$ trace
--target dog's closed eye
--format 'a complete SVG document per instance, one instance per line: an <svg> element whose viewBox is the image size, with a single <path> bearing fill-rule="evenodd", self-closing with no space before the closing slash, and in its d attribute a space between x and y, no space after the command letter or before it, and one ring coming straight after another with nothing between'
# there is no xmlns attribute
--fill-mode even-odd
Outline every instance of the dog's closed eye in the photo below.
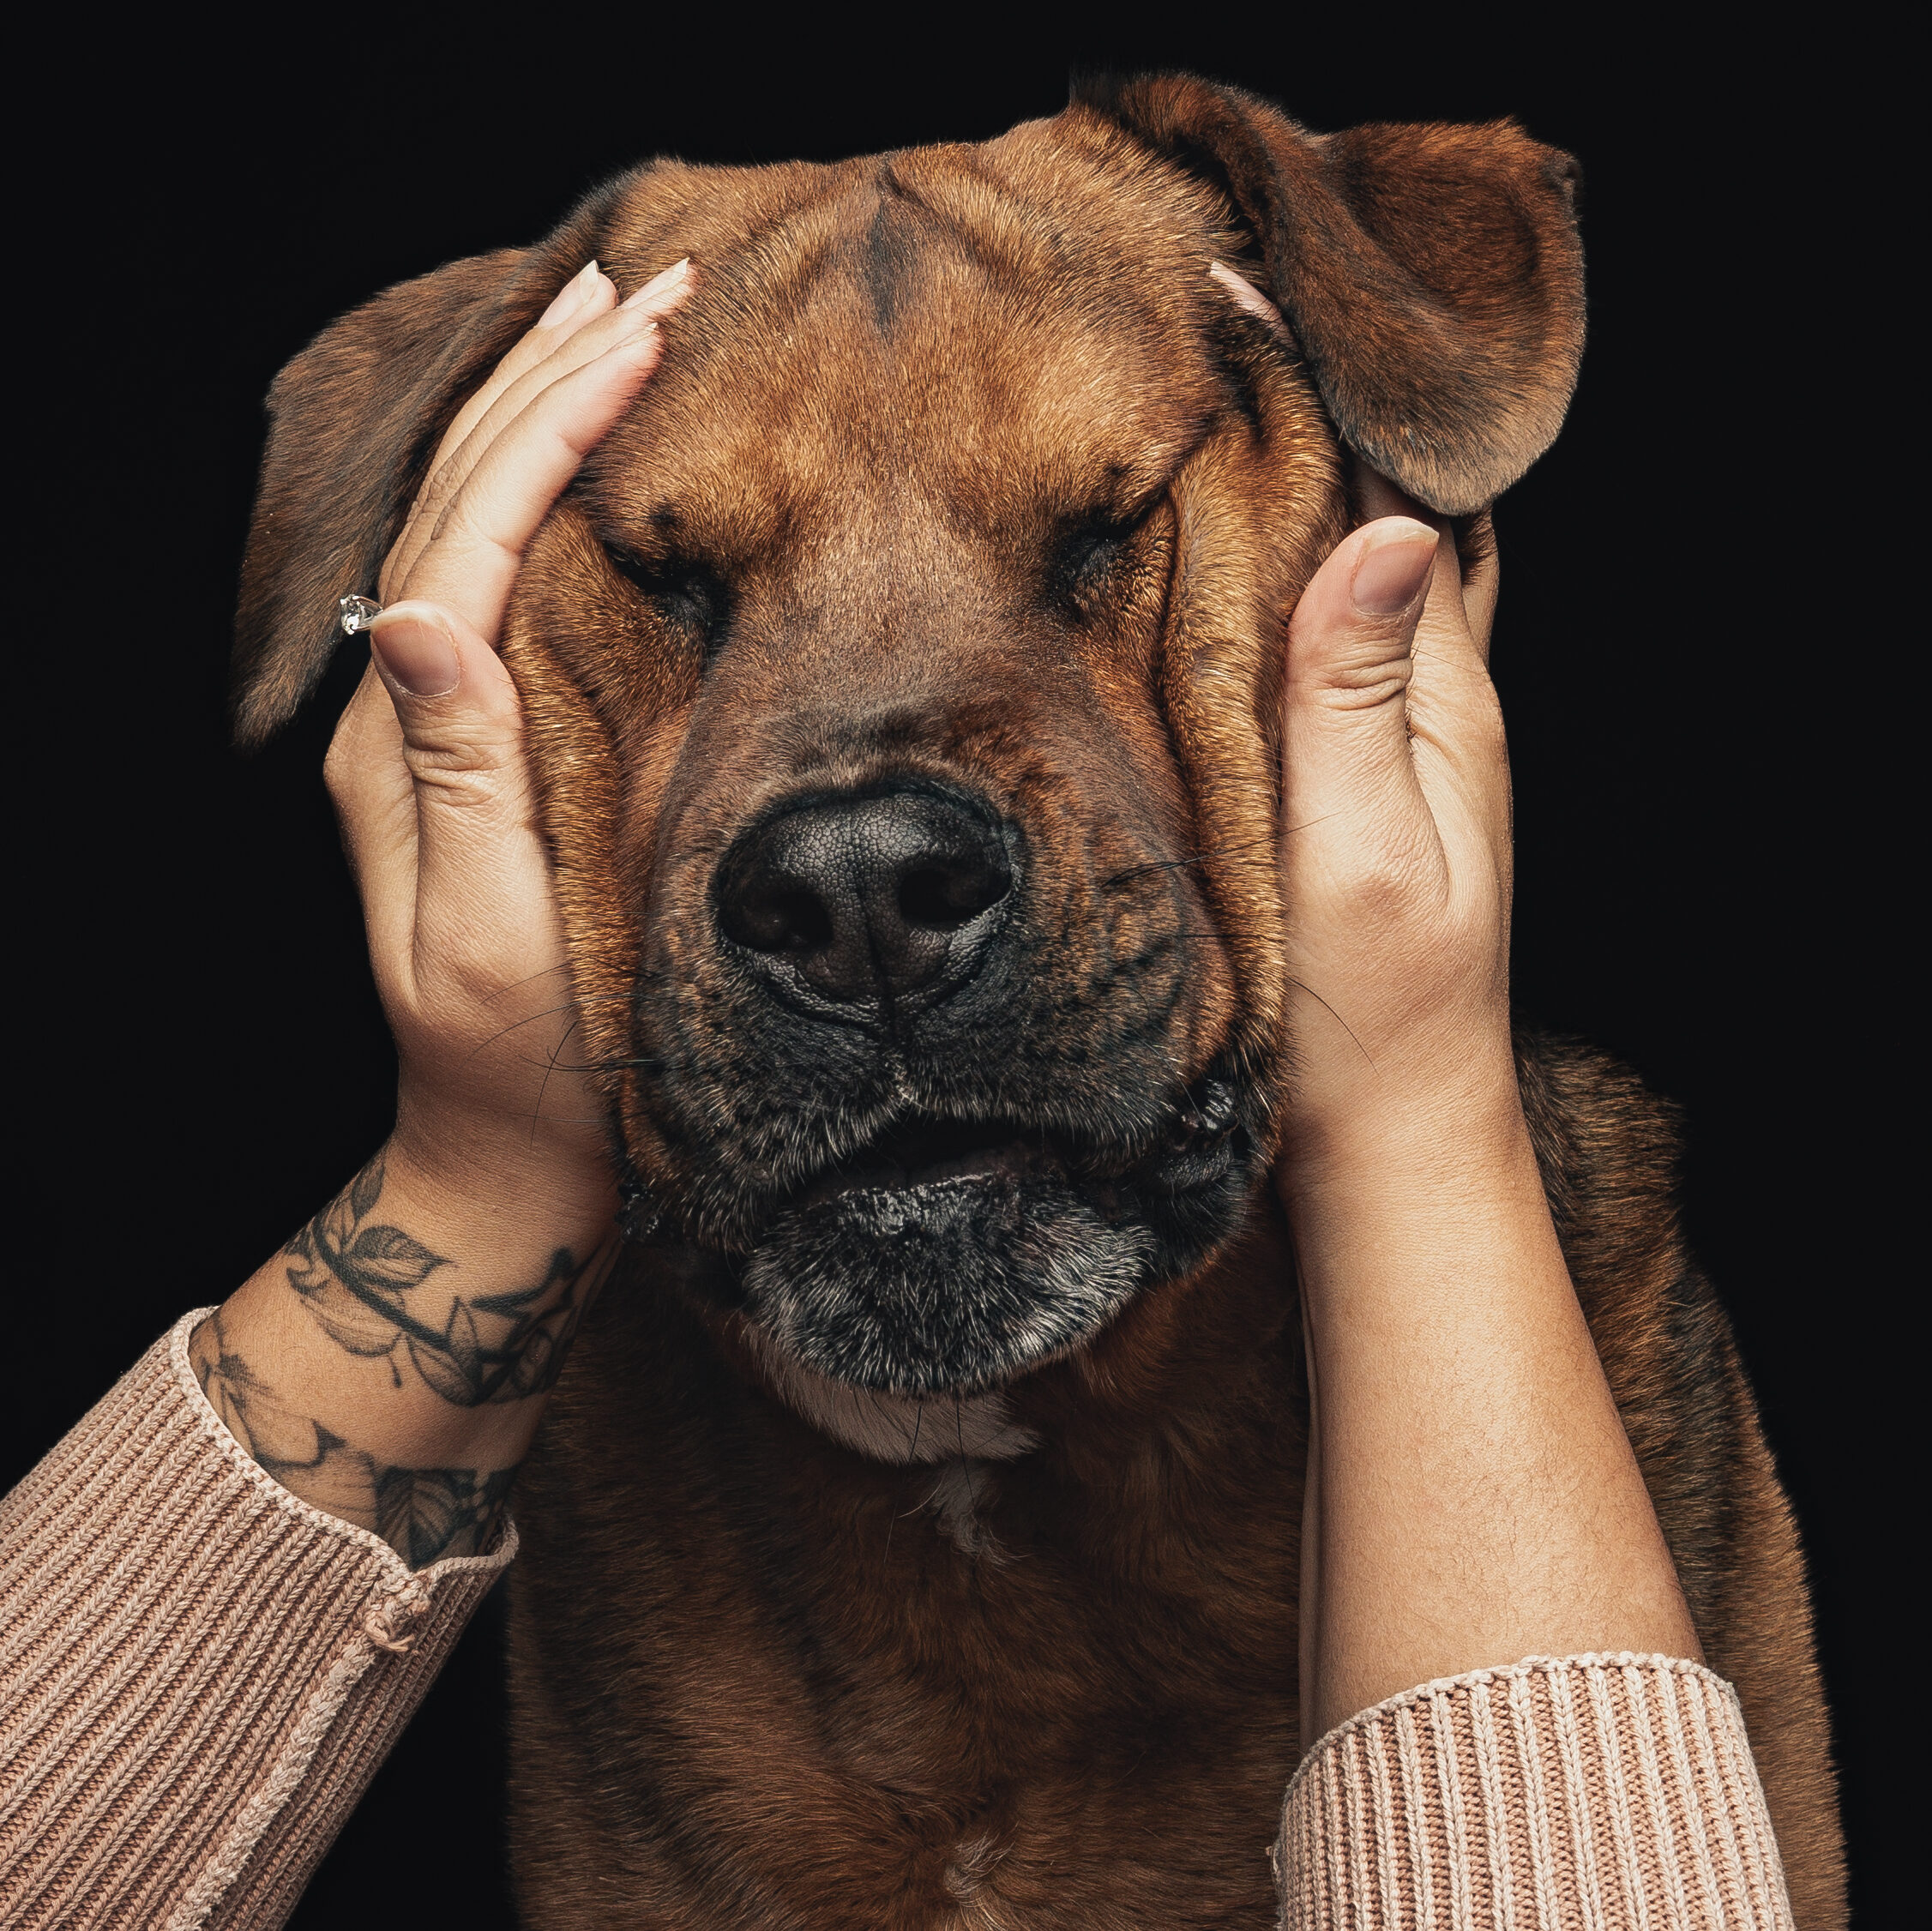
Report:
<svg viewBox="0 0 1932 1931"><path fill-rule="evenodd" d="M672 555L648 561L608 542L605 550L615 570L628 581L665 623L688 635L709 657L717 651L728 625L731 603L728 587L713 570L694 560Z"/></svg>
<svg viewBox="0 0 1932 1931"><path fill-rule="evenodd" d="M1140 520L1103 514L1080 524L1062 538L1049 564L1048 587L1053 599L1082 617L1096 615L1116 583L1140 526Z"/></svg>
<svg viewBox="0 0 1932 1931"><path fill-rule="evenodd" d="M1100 509L1068 526L1049 554L1045 586L1050 600L1080 622L1092 622L1129 596L1152 560L1145 538L1165 496L1164 491L1125 514L1113 508Z"/></svg>

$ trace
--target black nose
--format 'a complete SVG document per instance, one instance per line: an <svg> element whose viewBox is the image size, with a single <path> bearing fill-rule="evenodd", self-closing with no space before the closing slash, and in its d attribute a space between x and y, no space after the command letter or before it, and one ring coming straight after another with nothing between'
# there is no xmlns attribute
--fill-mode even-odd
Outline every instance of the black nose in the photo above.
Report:
<svg viewBox="0 0 1932 1931"><path fill-rule="evenodd" d="M1000 818L988 804L951 793L903 789L816 799L754 827L733 843L719 873L718 905L723 932L776 979L795 976L820 997L843 1006L887 1009L910 993L941 997L978 972L1002 920L1001 909L1013 890L1014 876Z"/></svg>

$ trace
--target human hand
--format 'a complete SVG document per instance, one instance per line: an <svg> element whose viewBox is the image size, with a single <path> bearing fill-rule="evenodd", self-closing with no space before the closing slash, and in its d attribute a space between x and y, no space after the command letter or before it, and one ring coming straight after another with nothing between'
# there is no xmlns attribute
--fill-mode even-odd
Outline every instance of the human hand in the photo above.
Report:
<svg viewBox="0 0 1932 1931"><path fill-rule="evenodd" d="M1454 1120L1460 1135L1484 1122L1513 1134L1522 1126L1509 1043L1508 965L1511 864L1509 782L1502 716L1486 663L1497 578L1486 528L1466 580L1452 532L1369 472L1360 480L1374 519L1348 535L1315 574L1290 623L1285 695L1283 862L1295 1064L1281 1180L1289 1190L1317 1182L1349 1146L1400 1122L1429 1133Z"/></svg>
<svg viewBox="0 0 1932 1931"><path fill-rule="evenodd" d="M1278 1181L1293 1232L1307 1344L1311 1423L1303 1531L1301 1679L1304 1742L1411 1684L1521 1657L1616 1651L1695 1657L1697 1636L1568 1274L1525 1121L1511 1047L1507 992L1511 862L1509 783L1501 714L1486 664L1496 579L1486 532L1466 581L1450 533L1369 477L1370 521L1347 537L1318 571L1291 621L1285 702L1283 837L1295 1059Z"/></svg>
<svg viewBox="0 0 1932 1931"><path fill-rule="evenodd" d="M190 1356L204 1392L237 1440L292 1493L387 1538L412 1566L486 1547L547 1396L615 1251L613 1180L594 1098L569 1064L575 1011L549 866L525 765L519 695L494 647L524 548L587 452L625 411L659 358L656 322L683 300L689 276L682 262L623 304L593 263L575 278L455 418L382 575L369 670L337 729L325 768L364 904L375 978L401 1063L396 1129L379 1155L193 1335Z"/></svg>
<svg viewBox="0 0 1932 1931"><path fill-rule="evenodd" d="M657 322L682 302L690 281L682 262L619 304L613 284L593 263L574 279L454 420L382 574L370 670L339 725L324 767L363 900L375 978L401 1062L397 1127L388 1154L431 1175L515 1172L543 1187L581 1178L599 1195L608 1187L606 1146L595 1100L569 1062L575 1016L547 857L536 825L516 687L494 649L523 549L587 453L629 406L661 353Z"/></svg>

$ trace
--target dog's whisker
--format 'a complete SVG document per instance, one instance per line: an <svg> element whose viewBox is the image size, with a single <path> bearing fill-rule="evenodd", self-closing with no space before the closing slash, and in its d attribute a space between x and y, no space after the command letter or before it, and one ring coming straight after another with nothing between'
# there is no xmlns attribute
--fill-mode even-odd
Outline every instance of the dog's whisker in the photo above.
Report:
<svg viewBox="0 0 1932 1931"><path fill-rule="evenodd" d="M566 1004L547 1008L509 1023L480 1043L473 1051L472 1057L525 1027L543 1020L560 1016L574 1010L573 1005Z"/></svg>
<svg viewBox="0 0 1932 1931"><path fill-rule="evenodd" d="M619 995L594 995L540 1010L509 1023L478 1044L472 1052L472 1057L525 1027L547 1019L552 1019L568 1014L575 1014L572 1029L581 1022L581 1008L587 1004L610 1003L635 1004L637 996L631 994Z"/></svg>
<svg viewBox="0 0 1932 1931"><path fill-rule="evenodd" d="M909 1464L916 1465L918 1460L918 1447L924 1412L924 1397L915 1397L915 1420L907 1459ZM888 1528L884 1555L889 1560L892 1540L899 1516L895 1514L888 1518ZM924 1507L924 1503L917 1505L915 1510L905 1512L909 1514Z"/></svg>
<svg viewBox="0 0 1932 1931"><path fill-rule="evenodd" d="M497 988L491 996L494 999L501 999L547 978L560 975L569 978L568 961L559 961L554 965L542 968L519 979L510 981Z"/></svg>
<svg viewBox="0 0 1932 1931"><path fill-rule="evenodd" d="M551 1051L533 1104L531 1128L531 1140L534 1145L541 1119L543 1102L551 1074L557 1069L557 1055L576 1029L581 1020L573 1020L572 1023Z"/></svg>
<svg viewBox="0 0 1932 1931"><path fill-rule="evenodd" d="M1367 1062L1372 1068L1375 1063L1347 1023L1327 1000L1300 979L1290 977L1287 983L1297 987L1318 1002L1343 1028Z"/></svg>
<svg viewBox="0 0 1932 1931"><path fill-rule="evenodd" d="M1107 875L1099 881L1103 890L1153 873L1193 869L1215 857L1272 847L1275 841L1273 836L1231 842L1224 845L1208 847L1195 853L1167 860L1143 862Z"/></svg>

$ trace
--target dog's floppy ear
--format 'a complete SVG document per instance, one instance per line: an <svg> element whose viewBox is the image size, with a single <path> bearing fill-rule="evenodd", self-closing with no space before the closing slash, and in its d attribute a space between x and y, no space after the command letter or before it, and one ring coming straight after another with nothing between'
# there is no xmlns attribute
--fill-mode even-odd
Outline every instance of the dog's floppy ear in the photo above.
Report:
<svg viewBox="0 0 1932 1931"><path fill-rule="evenodd" d="M233 660L232 704L237 742L252 749L285 724L321 678L339 642L338 599L348 593L374 593L377 574L442 433L459 406L580 264L551 245L538 251L504 250L457 262L388 290L334 323L281 370L268 395L269 433L243 571Z"/></svg>
<svg viewBox="0 0 1932 1931"><path fill-rule="evenodd" d="M1576 165L1568 155L1533 141L1510 121L1479 125L1367 125L1339 135L1313 135L1253 95L1181 75L1082 82L1074 99L1224 191L1257 241L1268 288L1303 348L1320 394L1345 442L1410 494L1445 515L1478 511L1524 472L1556 437L1574 384L1584 333L1582 262L1575 222Z"/></svg>

